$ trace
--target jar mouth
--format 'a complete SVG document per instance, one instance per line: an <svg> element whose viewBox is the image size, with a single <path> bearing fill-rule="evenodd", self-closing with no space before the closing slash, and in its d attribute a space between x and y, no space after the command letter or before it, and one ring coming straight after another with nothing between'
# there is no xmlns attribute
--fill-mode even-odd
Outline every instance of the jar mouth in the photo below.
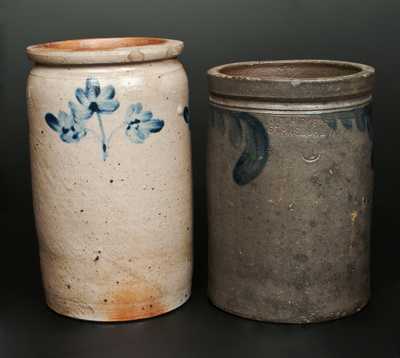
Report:
<svg viewBox="0 0 400 358"><path fill-rule="evenodd" d="M118 38L102 38L78 39L43 43L30 46L26 49L28 57L33 61L37 63L51 65L69 65L112 64L142 62L167 59L177 57L183 50L183 41L152 37L120 37Z"/></svg>
<svg viewBox="0 0 400 358"><path fill-rule="evenodd" d="M256 99L289 102L336 101L350 98L370 96L372 92L374 75L374 68L363 64L341 61L319 60L283 60L279 61L257 61L233 63L215 67L208 71L209 89L212 94L231 97L250 97Z"/></svg>
<svg viewBox="0 0 400 358"><path fill-rule="evenodd" d="M305 80L332 79L339 77L347 76L356 74L364 70L362 66L358 66L354 64L333 62L331 61L285 61L245 63L241 63L223 66L219 71L221 74L233 77L244 77L255 80L259 79L282 80L292 80L297 79Z"/></svg>

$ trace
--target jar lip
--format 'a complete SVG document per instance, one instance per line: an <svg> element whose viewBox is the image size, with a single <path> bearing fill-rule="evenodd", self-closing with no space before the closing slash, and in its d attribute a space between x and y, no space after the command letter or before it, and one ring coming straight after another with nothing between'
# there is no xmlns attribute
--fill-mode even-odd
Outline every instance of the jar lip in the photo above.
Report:
<svg viewBox="0 0 400 358"><path fill-rule="evenodd" d="M342 61L306 59L296 60L256 61L229 63L212 68L208 71L209 89L212 94L233 97L249 97L261 99L288 101L325 101L362 96L371 96L375 71L373 67L364 64Z"/></svg>
<svg viewBox="0 0 400 358"><path fill-rule="evenodd" d="M43 43L37 44L27 47L26 51L29 58L36 63L50 65L80 65L103 64L122 64L152 61L168 59L177 57L182 51L184 46L182 41L170 39L153 37L117 37L115 38L96 38L76 39Z"/></svg>

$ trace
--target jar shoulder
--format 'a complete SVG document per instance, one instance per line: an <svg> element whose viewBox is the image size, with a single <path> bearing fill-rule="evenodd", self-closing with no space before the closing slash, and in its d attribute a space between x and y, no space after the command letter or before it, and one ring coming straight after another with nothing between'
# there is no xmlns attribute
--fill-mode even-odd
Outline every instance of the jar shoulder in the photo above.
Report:
<svg viewBox="0 0 400 358"><path fill-rule="evenodd" d="M156 77L161 78L161 77L188 79L185 70L181 62L175 58L170 60L158 61L142 63L118 65L75 66L46 66L36 65L30 70L28 81L53 80L51 79L61 80L72 80L90 77L95 77L99 79L121 78L125 79L130 78Z"/></svg>

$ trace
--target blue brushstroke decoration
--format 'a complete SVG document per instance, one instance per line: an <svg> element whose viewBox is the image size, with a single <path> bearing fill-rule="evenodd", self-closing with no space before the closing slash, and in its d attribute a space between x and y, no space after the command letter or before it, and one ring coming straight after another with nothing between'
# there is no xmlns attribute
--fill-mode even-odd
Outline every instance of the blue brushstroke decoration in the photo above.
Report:
<svg viewBox="0 0 400 358"><path fill-rule="evenodd" d="M355 121L357 129L362 132L366 130L367 125L365 116L364 116L362 111L357 111L355 114Z"/></svg>
<svg viewBox="0 0 400 358"><path fill-rule="evenodd" d="M58 133L61 140L66 143L74 143L79 142L81 138L87 134L87 131L74 116L63 111L60 111L57 117L51 113L46 113L45 118L46 122L51 129Z"/></svg>
<svg viewBox="0 0 400 358"><path fill-rule="evenodd" d="M150 134L159 132L164 126L164 121L153 117L153 113L150 111L143 111L143 107L141 103L137 103L129 106L125 119L125 133L130 141L133 143L142 144L150 135Z"/></svg>
<svg viewBox="0 0 400 358"><path fill-rule="evenodd" d="M337 128L337 123L335 118L327 117L329 118L325 118L324 120L328 126L329 127L333 130L336 130Z"/></svg>
<svg viewBox="0 0 400 358"><path fill-rule="evenodd" d="M218 131L221 135L225 134L227 128L229 140L233 147L239 147L244 144L243 150L233 169L232 175L234 182L241 186L246 185L257 177L262 171L267 163L268 157L269 140L267 130L259 120L253 115L246 112L237 112L225 111L218 108L213 108L210 122L210 126Z"/></svg>
<svg viewBox="0 0 400 358"><path fill-rule="evenodd" d="M183 112L183 117L185 122L190 126L190 114L189 107L187 106L185 106Z"/></svg>
<svg viewBox="0 0 400 358"><path fill-rule="evenodd" d="M268 157L269 140L267 132L262 123L254 116L245 112L232 113L232 121L239 121L242 127L245 127L245 147L233 170L233 180L239 185L246 185L258 176L262 171L267 163Z"/></svg>
<svg viewBox="0 0 400 358"><path fill-rule="evenodd" d="M352 118L344 117L343 118L339 118L344 128L349 129L353 128L352 127Z"/></svg>
<svg viewBox="0 0 400 358"><path fill-rule="evenodd" d="M322 120L333 130L336 130L338 127L337 122L339 121L345 130L351 130L354 126L361 132L367 131L370 139L372 140L372 133L371 118L370 114L371 112L371 105L367 105L366 107L360 108L355 109L348 112L337 113L331 114L332 113L326 114L321 116Z"/></svg>
<svg viewBox="0 0 400 358"><path fill-rule="evenodd" d="M243 131L240 119L235 117L234 116L230 122L230 125L229 135L231 143L234 147L238 147L241 145L243 138Z"/></svg>
<svg viewBox="0 0 400 358"><path fill-rule="evenodd" d="M142 103L132 104L129 108L123 124L113 130L111 134L107 136L104 128L102 114L110 114L118 110L120 105L118 101L115 97L116 93L115 88L111 85L102 88L99 81L95 77L90 77L86 79L85 88L78 88L74 91L77 102L69 101L68 104L69 112L59 111L58 117L51 113L45 113L45 119L46 123L51 129L59 134L61 140L66 143L74 143L78 142L90 131L94 133L95 137L100 143L102 159L105 161L108 155L109 144L114 133L125 125L125 132L132 143L142 143L150 134L159 132L164 127L164 121L153 117L152 111L142 111ZM86 123L94 116L97 118L100 134L86 128ZM185 115L188 119L188 108Z"/></svg>

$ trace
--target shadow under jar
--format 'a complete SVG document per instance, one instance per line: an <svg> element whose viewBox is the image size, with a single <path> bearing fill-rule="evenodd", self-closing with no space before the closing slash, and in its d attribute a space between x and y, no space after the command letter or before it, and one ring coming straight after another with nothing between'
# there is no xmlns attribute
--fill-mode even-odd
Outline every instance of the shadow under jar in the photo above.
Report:
<svg viewBox="0 0 400 358"><path fill-rule="evenodd" d="M27 49L28 55L35 64L29 75L27 90L34 208L39 244L42 275L48 306L58 313L80 319L99 321L126 321L156 316L175 309L188 300L191 289L192 261L192 193L190 132L188 124L188 81L183 66L176 58L182 51L183 43L175 40L131 37L61 41L31 46Z"/></svg>
<svg viewBox="0 0 400 358"><path fill-rule="evenodd" d="M360 311L368 303L370 287L369 272L370 222L373 182L370 105L374 76L374 68L361 64L335 61L295 60L287 61L249 62L230 64L212 68L208 73L210 100L212 112L209 128L208 156L209 248L209 297L214 304L226 311L245 317L258 320L291 323L305 323L323 321L339 318Z"/></svg>

